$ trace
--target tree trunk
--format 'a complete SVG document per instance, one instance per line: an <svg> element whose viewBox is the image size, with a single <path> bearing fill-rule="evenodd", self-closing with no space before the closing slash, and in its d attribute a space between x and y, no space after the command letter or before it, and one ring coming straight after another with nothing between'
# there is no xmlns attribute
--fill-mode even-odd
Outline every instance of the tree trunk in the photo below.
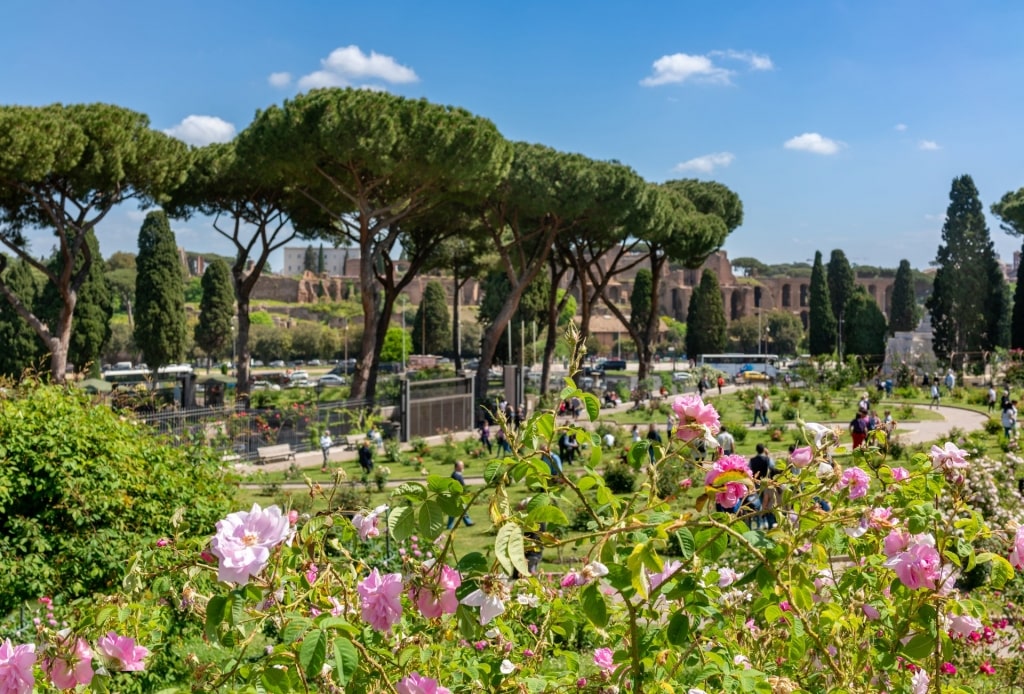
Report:
<svg viewBox="0 0 1024 694"><path fill-rule="evenodd" d="M365 399L372 400L375 394L376 374L373 368L378 349L379 297L379 289L374 271L372 250L368 244L363 244L359 261L360 265L360 296L363 313L363 331L360 359L354 371L351 392L352 399Z"/></svg>
<svg viewBox="0 0 1024 694"><path fill-rule="evenodd" d="M637 344L637 348L639 363L638 377L641 382L647 378L653 369L653 346L656 342L660 316L659 295L661 273L667 257L652 251L651 258L652 284L651 289L651 305L647 323L646 335Z"/></svg>
<svg viewBox="0 0 1024 694"><path fill-rule="evenodd" d="M250 325L250 303L248 293L244 296L238 295L237 300L237 320L238 326L235 345L235 352L237 359L237 374L236 397L250 394L251 370L251 353L249 345Z"/></svg>
<svg viewBox="0 0 1024 694"><path fill-rule="evenodd" d="M453 271L453 312L452 335L454 358L454 367L457 373L461 370L460 317L460 285L458 273L457 263Z"/></svg>

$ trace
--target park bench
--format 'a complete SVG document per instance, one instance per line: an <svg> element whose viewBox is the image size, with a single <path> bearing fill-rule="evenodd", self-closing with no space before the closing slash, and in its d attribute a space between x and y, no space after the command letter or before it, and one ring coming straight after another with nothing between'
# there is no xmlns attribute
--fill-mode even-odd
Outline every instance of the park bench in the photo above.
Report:
<svg viewBox="0 0 1024 694"><path fill-rule="evenodd" d="M350 451L357 450L357 446L356 442L347 436L342 436L337 438L334 442L334 446L341 447L344 449L342 450Z"/></svg>
<svg viewBox="0 0 1024 694"><path fill-rule="evenodd" d="M290 444L281 444L277 445L258 447L257 451L259 464L265 464L274 460L295 460L295 454L291 449Z"/></svg>

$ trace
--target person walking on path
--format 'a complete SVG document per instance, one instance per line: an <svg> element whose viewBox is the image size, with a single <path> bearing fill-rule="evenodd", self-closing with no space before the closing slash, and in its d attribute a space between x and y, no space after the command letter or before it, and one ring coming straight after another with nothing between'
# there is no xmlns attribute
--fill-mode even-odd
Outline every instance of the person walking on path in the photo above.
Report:
<svg viewBox="0 0 1024 694"><path fill-rule="evenodd" d="M997 399L996 391L995 390L994 385L990 383L987 393L987 410L990 415L994 412L995 407Z"/></svg>
<svg viewBox="0 0 1024 694"><path fill-rule="evenodd" d="M753 404L753 421L751 426L757 426L759 421L763 425L767 425L764 418L763 407L763 397L760 392L756 392Z"/></svg>
<svg viewBox="0 0 1024 694"><path fill-rule="evenodd" d="M716 382L717 384L718 394L721 395L722 393L722 389L724 385L725 381L723 376L719 375Z"/></svg>
<svg viewBox="0 0 1024 694"><path fill-rule="evenodd" d="M940 403L940 399L941 395L938 381L933 379L931 387L931 400L929 406L929 410L933 407L938 408Z"/></svg>
<svg viewBox="0 0 1024 694"><path fill-rule="evenodd" d="M497 452L496 457L500 457L503 455L511 455L512 451L512 448L503 428L499 426L496 434Z"/></svg>
<svg viewBox="0 0 1024 694"><path fill-rule="evenodd" d="M486 419L484 419L480 427L480 442L487 450L488 455L492 454L493 447L490 435L490 426Z"/></svg>
<svg viewBox="0 0 1024 694"><path fill-rule="evenodd" d="M947 374L945 378L945 384L947 391L947 395L951 395L956 381L954 372L951 368Z"/></svg>
<svg viewBox="0 0 1024 694"><path fill-rule="evenodd" d="M735 439L728 429L726 425L722 425L716 439L719 445L718 452L718 457L726 455L731 455L735 453Z"/></svg>
<svg viewBox="0 0 1024 694"><path fill-rule="evenodd" d="M464 491L467 486L463 473L464 469L464 462L458 459L454 464L454 468L451 474L451 478L459 482ZM465 526L471 526L475 524L470 517L467 508L462 518L462 524ZM454 516L448 516L447 529L450 530L454 527L456 519Z"/></svg>
<svg viewBox="0 0 1024 694"><path fill-rule="evenodd" d="M762 399L762 406L761 410L762 414L762 420L765 426L769 426L769 421L768 414L771 409L771 402L768 393L765 393Z"/></svg>
<svg viewBox="0 0 1024 694"><path fill-rule="evenodd" d="M646 438L648 445L648 450L650 462L653 464L656 458L655 447L655 443L660 447L663 441L659 432L658 432L655 424L651 422Z"/></svg>
<svg viewBox="0 0 1024 694"><path fill-rule="evenodd" d="M319 443L323 456L322 471L326 472L328 468L330 449L333 445L333 441L328 430L325 430L320 438Z"/></svg>
<svg viewBox="0 0 1024 694"><path fill-rule="evenodd" d="M1001 422L1008 441L1016 441L1016 433L1017 417L1018 413L1015 400L1011 400L1007 407L1002 410L1001 418Z"/></svg>
<svg viewBox="0 0 1024 694"><path fill-rule="evenodd" d="M358 453L358 457L359 463L364 473L364 475L369 476L372 472L374 466L373 457L373 451L371 447L369 439L365 439L361 444Z"/></svg>
<svg viewBox="0 0 1024 694"><path fill-rule="evenodd" d="M868 413L862 409L858 409L857 415L851 421L849 427L852 436L853 446L854 449L859 448L864 442L869 429Z"/></svg>

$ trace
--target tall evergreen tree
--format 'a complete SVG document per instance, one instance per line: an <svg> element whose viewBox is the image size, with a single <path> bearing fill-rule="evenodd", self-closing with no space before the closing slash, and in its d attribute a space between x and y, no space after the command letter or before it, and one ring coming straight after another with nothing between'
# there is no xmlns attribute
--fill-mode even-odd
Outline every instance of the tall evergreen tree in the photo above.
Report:
<svg viewBox="0 0 1024 694"><path fill-rule="evenodd" d="M867 363L879 364L884 360L887 335L887 326L885 318L875 301L863 287L857 287L853 294L847 302L845 308L844 354L863 356Z"/></svg>
<svg viewBox="0 0 1024 694"><path fill-rule="evenodd" d="M78 294L68 351L68 361L81 371L88 367L90 376L100 376L100 356L110 339L112 332L110 321L114 311L114 295L107 277L107 269L100 253L99 244L93 229L86 233L86 240L92 260ZM55 286L49 282L44 287L37 304L38 315L55 331L63 302ZM58 253L49 265L53 274L59 276L63 269L63 258ZM84 257L77 257L74 272L79 272L84 262Z"/></svg>
<svg viewBox="0 0 1024 694"><path fill-rule="evenodd" d="M412 341L414 350L420 354L441 354L449 351L451 346L451 324L446 293L440 282L433 280L427 283L412 328Z"/></svg>
<svg viewBox="0 0 1024 694"><path fill-rule="evenodd" d="M704 354L720 353L725 351L728 341L727 325L724 309L724 304L717 276L713 271L705 270L702 274L700 283L691 296L687 318L686 347L688 358L695 359Z"/></svg>
<svg viewBox="0 0 1024 694"><path fill-rule="evenodd" d="M321 243L318 250L317 261L317 266L316 271L318 275L322 275L325 270L325 254L323 244Z"/></svg>
<svg viewBox="0 0 1024 694"><path fill-rule="evenodd" d="M844 252L839 249L834 249L831 253L827 269L827 278L830 302L833 317L838 320L843 320L846 304L853 295L856 286L854 272Z"/></svg>
<svg viewBox="0 0 1024 694"><path fill-rule="evenodd" d="M630 296L631 311L630 316L630 326L632 331L641 335L646 328L646 318L650 313L653 299L652 295L653 279L651 269L642 268L636 271Z"/></svg>
<svg viewBox="0 0 1024 694"><path fill-rule="evenodd" d="M891 300L889 330L891 335L898 331L911 331L915 329L920 319L920 311L915 296L912 270L908 260L904 259L900 262L895 278Z"/></svg>
<svg viewBox="0 0 1024 694"><path fill-rule="evenodd" d="M32 327L22 318L8 302L0 302L0 375L18 379L27 368L40 365L40 361L44 355L42 344ZM10 263L2 279L6 285L30 307L34 306L39 293L39 283L27 262L20 260Z"/></svg>
<svg viewBox="0 0 1024 694"><path fill-rule="evenodd" d="M991 206L991 212L1001 220L1001 228L1010 235L1024 239L1024 188L1006 193L997 203ZM1009 340L1009 346L1014 349L1024 349L1024 283L1021 271L1018 269L1012 309ZM1024 245L1020 251L1024 258Z"/></svg>
<svg viewBox="0 0 1024 694"><path fill-rule="evenodd" d="M207 268L202 278L202 294L199 318L194 330L194 337L196 344L212 360L230 351L233 332L232 323L235 313L235 301L230 269L224 260L216 259Z"/></svg>
<svg viewBox="0 0 1024 694"><path fill-rule="evenodd" d="M159 367L181 361L187 344L183 275L174 236L164 211L158 210L148 214L141 228L138 241L136 300L134 338L148 366L155 372Z"/></svg>
<svg viewBox="0 0 1024 694"><path fill-rule="evenodd" d="M304 255L303 267L304 271L315 273L317 270L317 257L316 253L311 245L307 245Z"/></svg>
<svg viewBox="0 0 1024 694"><path fill-rule="evenodd" d="M811 276L809 290L809 326L808 335L809 351L812 356L817 356L834 352L836 341L836 320L832 311L829 290L822 261L822 255L819 250L815 255Z"/></svg>
<svg viewBox="0 0 1024 694"><path fill-rule="evenodd" d="M931 315L933 334L933 349L938 359L951 361L957 369L967 360L980 359L983 353L1000 345L1006 334L1008 295L975 185L968 174L953 180L942 236L935 263L937 267L932 293L925 304Z"/></svg>

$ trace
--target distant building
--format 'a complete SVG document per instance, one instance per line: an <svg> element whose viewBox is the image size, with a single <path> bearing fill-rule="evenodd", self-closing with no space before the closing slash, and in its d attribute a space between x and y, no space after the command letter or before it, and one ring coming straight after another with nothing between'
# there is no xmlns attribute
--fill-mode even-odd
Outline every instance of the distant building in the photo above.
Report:
<svg viewBox="0 0 1024 694"><path fill-rule="evenodd" d="M322 251L324 257L323 272L332 277L358 276L359 249L323 247ZM305 262L307 247L285 247L284 252L284 262L280 274L288 276L301 276L306 269ZM319 254L321 250L319 246L313 246L313 251L319 264Z"/></svg>

